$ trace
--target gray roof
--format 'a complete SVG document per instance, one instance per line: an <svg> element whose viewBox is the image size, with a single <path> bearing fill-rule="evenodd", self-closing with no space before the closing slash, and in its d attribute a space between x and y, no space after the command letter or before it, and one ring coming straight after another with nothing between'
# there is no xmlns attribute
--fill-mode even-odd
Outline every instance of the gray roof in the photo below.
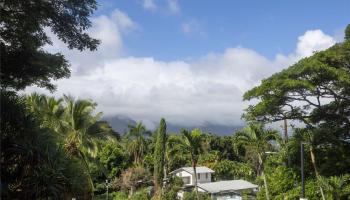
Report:
<svg viewBox="0 0 350 200"><path fill-rule="evenodd" d="M243 180L229 180L227 181L212 182L206 183L199 183L198 186L199 187L206 191L210 193L218 193L222 192L235 191L247 189L253 189L258 188L258 186L247 181Z"/></svg>
<svg viewBox="0 0 350 200"><path fill-rule="evenodd" d="M215 172L211 169L207 167L196 167L196 173L213 173ZM193 171L193 167L184 167L180 168L176 170L175 170L172 172L170 173L176 173L183 170L188 172L188 173L192 174L194 173Z"/></svg>

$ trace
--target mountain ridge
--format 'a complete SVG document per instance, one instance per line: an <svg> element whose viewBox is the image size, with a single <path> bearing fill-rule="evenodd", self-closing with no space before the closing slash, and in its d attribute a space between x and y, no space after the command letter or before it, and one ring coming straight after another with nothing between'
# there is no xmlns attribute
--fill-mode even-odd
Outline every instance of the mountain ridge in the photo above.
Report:
<svg viewBox="0 0 350 200"><path fill-rule="evenodd" d="M167 126L167 131L171 133L179 133L182 128L184 129L188 129L190 130L196 128L200 128L203 132L210 133L222 136L232 135L234 132L244 127L242 126L232 126L222 125L218 124L206 123L200 126L183 126L175 124L169 123L168 121ZM112 116L108 116L103 118L102 120L107 121L115 131L122 135L128 130L128 125L136 125L137 122L131 118L126 116L120 115L116 115ZM153 131L155 129L149 129Z"/></svg>

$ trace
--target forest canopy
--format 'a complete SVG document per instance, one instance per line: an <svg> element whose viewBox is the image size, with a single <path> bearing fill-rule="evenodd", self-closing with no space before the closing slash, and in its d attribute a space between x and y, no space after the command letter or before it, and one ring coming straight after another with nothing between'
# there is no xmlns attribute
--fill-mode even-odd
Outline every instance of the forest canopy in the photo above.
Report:
<svg viewBox="0 0 350 200"><path fill-rule="evenodd" d="M178 133L168 132L166 118L161 118L156 130L150 130L141 122L130 124L125 132L117 133L103 117L94 100L77 98L67 95L56 97L35 93L30 94L23 92L27 86L37 86L53 92L56 88L52 81L70 77L70 64L61 53L50 53L44 50L44 46L52 44L47 31L51 31L71 49L96 51L100 41L87 35L87 29L91 26L90 17L97 8L97 2L93 0L57 0L53 1L39 0L5 0L0 3L1 107L1 199L105 199L109 195L114 199L147 199L172 200L177 198L177 192L183 188L183 180L170 174L173 170L190 165L196 172L196 166L206 166L214 170L213 181L243 179L259 185L259 191L255 194L242 193L243 198L270 199L295 199L301 197L301 159L305 162L305 190L307 199L349 199L350 193L350 24L345 30L345 37L343 41L323 51L318 52L263 80L261 84L246 92L243 97L245 101L254 100L258 103L249 106L244 115L246 126L228 136L222 136L205 132L198 128L189 130L183 129ZM270 127L268 123L294 119L304 124L298 128L293 128L288 138L281 137L280 131ZM199 192L196 180L192 192L184 193L184 199L210 199L209 195ZM300 144L305 144L305 157L300 159Z"/></svg>

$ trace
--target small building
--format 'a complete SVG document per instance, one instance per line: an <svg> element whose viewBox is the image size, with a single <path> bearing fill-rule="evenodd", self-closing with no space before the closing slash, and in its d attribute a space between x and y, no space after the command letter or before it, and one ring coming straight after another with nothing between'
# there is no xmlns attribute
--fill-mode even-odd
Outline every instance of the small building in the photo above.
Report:
<svg viewBox="0 0 350 200"><path fill-rule="evenodd" d="M215 172L211 169L203 166L204 167L196 167L198 191L210 194L213 200L241 200L243 194L248 194L246 195L254 196L258 188L258 186L247 181L243 180L229 180L214 182L212 182L212 174ZM183 167L178 169L170 173L172 174L181 177L184 183L184 187L178 194L179 199L182 199L185 191L191 191L194 186L194 181L195 179L193 167Z"/></svg>
<svg viewBox="0 0 350 200"><path fill-rule="evenodd" d="M186 187L187 186L194 186L194 182L195 178L194 174L193 167L183 167L171 172L171 174L175 174L176 176L181 177ZM211 182L212 173L214 173L215 172L211 169L207 167L196 167L197 179L197 183L207 183Z"/></svg>
<svg viewBox="0 0 350 200"><path fill-rule="evenodd" d="M258 186L247 181L243 180L228 180L226 181L222 181L206 183L202 183L198 184L198 191L200 192L204 192L210 194L213 200L241 200L243 194L250 195L250 196L254 194L257 190Z"/></svg>

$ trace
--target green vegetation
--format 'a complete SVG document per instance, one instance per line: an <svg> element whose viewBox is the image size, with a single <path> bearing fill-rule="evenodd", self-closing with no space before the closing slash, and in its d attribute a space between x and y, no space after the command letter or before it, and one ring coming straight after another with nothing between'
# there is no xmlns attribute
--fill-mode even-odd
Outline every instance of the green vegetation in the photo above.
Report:
<svg viewBox="0 0 350 200"><path fill-rule="evenodd" d="M264 183L264 187L266 194L266 199L269 200L269 195L267 182L266 177L264 173L264 163L266 152L270 150L274 151L271 144L271 140L275 140L277 141L279 137L279 135L276 131L272 130L265 130L263 125L260 123L256 122L254 123L250 123L246 128L241 131L236 133L235 138L236 142L245 146L249 148L254 154L258 159L257 171L257 175L261 175L263 177Z"/></svg>
<svg viewBox="0 0 350 200"><path fill-rule="evenodd" d="M186 151L188 151L190 153L191 157L191 161L193 169L194 175L194 181L195 191L197 199L199 199L198 189L197 182L197 174L196 169L199 156L202 151L202 147L203 141L202 133L200 129L195 129L190 132L186 130L182 130L182 133L185 139L185 145Z"/></svg>
<svg viewBox="0 0 350 200"><path fill-rule="evenodd" d="M163 185L163 179L165 174L166 174L164 162L165 162L165 154L166 148L165 150L166 144L166 124L165 119L161 119L159 128L158 128L156 141L154 153L154 182L156 193L161 193L160 190L162 189Z"/></svg>
<svg viewBox="0 0 350 200"><path fill-rule="evenodd" d="M54 1L34 0L32 1L6 1L0 4L2 14L0 31L1 63L1 197L5 199L105 199L107 194L114 199L175 199L183 183L180 178L168 176L169 172L184 166L192 166L196 172L196 166L206 166L215 170L214 180L245 179L260 185L257 199L295 199L300 197L301 190L300 163L300 144L305 143L305 154L306 198L311 199L349 199L350 193L350 41L350 24L345 31L345 40L324 51L319 52L262 81L260 85L244 93L244 100L256 99L256 104L249 106L244 115L248 125L230 136L221 137L214 134L204 133L199 129L183 130L179 133L167 133L165 119L161 119L160 124L155 132L150 131L140 122L121 135L113 130L106 121L101 121L102 114L96 110L97 104L90 100L65 96L57 98L35 93L28 95L21 95L21 90L28 86L34 85L54 91L55 87L50 80L69 77L70 73L69 64L62 55L45 52L42 46L52 43L43 28L48 28L71 48L81 50L95 50L100 42L84 32L91 24L88 18L96 8L96 2L92 0L83 1L73 0L68 1L58 0ZM300 123L288 140L282 140L279 131L269 128L269 123L281 120L294 120ZM200 193L195 182L195 190L184 194L184 199L210 199L208 195Z"/></svg>

